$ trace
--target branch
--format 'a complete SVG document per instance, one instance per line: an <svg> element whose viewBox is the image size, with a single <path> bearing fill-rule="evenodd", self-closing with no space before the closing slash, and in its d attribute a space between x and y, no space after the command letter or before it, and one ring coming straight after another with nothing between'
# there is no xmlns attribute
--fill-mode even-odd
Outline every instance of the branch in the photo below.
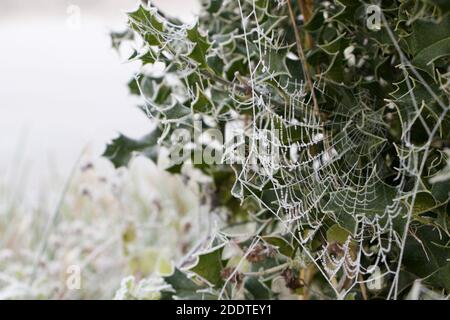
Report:
<svg viewBox="0 0 450 320"><path fill-rule="evenodd" d="M295 17L293 9L290 1L287 1L289 13L290 18L292 26L294 30L295 37L298 54L302 64L303 68L304 77L310 90L314 105L314 112L320 120L320 112L315 94L312 80L308 70L308 67L303 49L300 34L295 21Z"/></svg>
<svg viewBox="0 0 450 320"><path fill-rule="evenodd" d="M305 24L309 22L312 17L313 13L313 1L311 0L297 0L298 5L302 13L304 20ZM306 38L306 45L308 49L311 49L314 45L313 39L311 35L307 33Z"/></svg>

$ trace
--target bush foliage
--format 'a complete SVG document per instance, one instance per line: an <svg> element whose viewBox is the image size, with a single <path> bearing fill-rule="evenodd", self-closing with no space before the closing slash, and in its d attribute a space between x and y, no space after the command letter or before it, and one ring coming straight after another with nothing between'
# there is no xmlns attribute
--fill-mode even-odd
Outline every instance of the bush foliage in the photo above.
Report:
<svg viewBox="0 0 450 320"><path fill-rule="evenodd" d="M293 298L310 299L337 299L406 298L420 283L415 299L423 294L444 296L450 293L449 231L449 165L450 125L449 106L450 6L446 0L388 0L381 3L351 0L322 1L310 0L210 0L204 4L197 23L186 25L150 6L142 5L129 14L129 30L111 35L116 49L125 41L140 39L140 44L129 59L142 61L142 71L129 82L130 93L143 96L140 107L157 127L139 141L121 135L108 146L105 155L118 167L127 165L133 154L138 153L156 160L164 149L172 154L184 151L183 161L169 163L167 170L174 174L183 173L183 163L190 162L212 180L204 189L211 213L223 221L199 247L190 263L179 265L164 280L168 287L161 292L161 298L231 299L235 298L258 299ZM242 139L211 147L215 131L225 136L229 128L239 128ZM195 161L203 158L208 147L221 156L219 162Z"/></svg>

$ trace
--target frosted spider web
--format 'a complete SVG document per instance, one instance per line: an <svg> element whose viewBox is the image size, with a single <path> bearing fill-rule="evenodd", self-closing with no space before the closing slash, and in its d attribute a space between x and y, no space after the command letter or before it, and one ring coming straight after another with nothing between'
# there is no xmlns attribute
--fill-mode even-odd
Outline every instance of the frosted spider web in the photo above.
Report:
<svg viewBox="0 0 450 320"><path fill-rule="evenodd" d="M289 233L299 246L305 259L312 261L328 282L338 298L344 298L353 287L374 281L374 274L378 279L391 275L393 279L388 298L397 298L399 276L403 253L410 224L415 196L420 187L420 179L416 178L413 189L408 192L404 191L407 178L421 176L425 166L426 156L418 157L419 152L427 155L432 141L449 109L436 95L410 63L400 49L396 38L386 23L388 34L398 52L414 109L403 122L403 136L400 144L395 146L399 156L395 188L381 182L382 171L379 165L381 153L387 144L386 133L383 117L383 110L374 110L374 98L362 91L358 96L359 105L348 106L336 101L332 118L323 121L314 108L307 84L286 76L277 81L278 75L264 57L283 48L281 44L282 37L273 30L268 34L259 24L254 0L252 9L247 15L242 8L242 0L232 0L238 3L243 33L234 35L235 39L245 44L249 71L248 86L252 88L250 96L244 99L235 85L230 93L239 110L252 110L252 118L238 119L243 126L246 137L251 141L249 151L243 155L229 152L224 156L240 157L241 166L233 166L236 172L237 181L232 191L234 196L242 199L245 192L259 199L256 190L262 191L263 186L270 185L275 198L270 204L260 200L260 205L270 211L283 225L285 233ZM183 60L184 55L192 50L193 43L185 40L189 26L173 24L165 20L166 28L164 32L142 24L142 32L156 33L171 46L173 56ZM430 127L422 116L420 104L412 93L413 85L407 72L412 72L438 103L442 110L434 126ZM331 222L344 226L352 233L343 244L327 243L317 252L311 250L309 244L322 226ZM415 146L410 140L411 126L419 120L428 134L427 141L421 146ZM274 110L281 102L267 87L267 80L271 80L286 97L282 116ZM151 108L164 113L175 105L175 101L167 106L158 105L150 99L145 99L147 114L152 115ZM387 255L395 246L400 250L399 260L394 270L387 260ZM179 66L181 75L196 72L195 67L185 58L186 65ZM216 112L216 120L236 121L236 114ZM393 223L398 216L404 220L404 230L400 233L394 230ZM326 96L326 87L320 83L313 83L313 90ZM262 239L256 236L240 263ZM188 85L187 96L195 100L195 89ZM365 267L361 262L367 256L373 261L369 267ZM220 296L224 295L226 286L234 276L236 269L226 281ZM255 62L250 53L256 49L261 59ZM171 118L158 119L164 124L173 123ZM369 241L371 245L370 251L362 243ZM232 144L229 149L234 150L240 144ZM407 207L403 201L409 197L410 202ZM287 4L282 1L278 1L280 7ZM376 268L382 271L375 275Z"/></svg>

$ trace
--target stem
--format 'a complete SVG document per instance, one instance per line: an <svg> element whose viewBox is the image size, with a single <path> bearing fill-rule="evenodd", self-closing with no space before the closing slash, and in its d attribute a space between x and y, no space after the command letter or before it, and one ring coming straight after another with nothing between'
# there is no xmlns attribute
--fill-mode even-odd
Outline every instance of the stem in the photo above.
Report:
<svg viewBox="0 0 450 320"><path fill-rule="evenodd" d="M361 274L359 274L358 279L360 282L360 288L362 296L364 300L368 300L368 295L366 287L364 282L362 281L364 280Z"/></svg>
<svg viewBox="0 0 450 320"><path fill-rule="evenodd" d="M256 272L249 272L243 273L244 275L249 276L261 276L271 274L282 270L288 267L291 264L288 262L277 266L262 271Z"/></svg>
<svg viewBox="0 0 450 320"><path fill-rule="evenodd" d="M290 1L287 1L288 9L291 22L294 32L298 54L301 61L303 67L303 71L306 82L310 90L313 101L314 107L314 112L320 120L320 112L315 94L314 89L313 83L308 70L308 66L306 60L303 49L300 34L295 21L295 17L293 9Z"/></svg>
<svg viewBox="0 0 450 320"><path fill-rule="evenodd" d="M313 1L311 0L297 0L298 5L302 13L304 20L305 24L309 22L312 16L313 12ZM313 39L310 34L306 34L306 48L311 49L314 45Z"/></svg>
<svg viewBox="0 0 450 320"><path fill-rule="evenodd" d="M314 113L318 119L322 121L322 117L321 116L320 111L314 89L314 86L309 73L309 67L306 61L305 55L303 49L300 34L295 21L295 17L290 0L287 1L290 19L293 27L295 36L297 49L303 68L304 76L309 87L311 92L311 96L313 100L313 109ZM329 150L331 145L328 139L327 134L324 128L322 127L324 138L324 146L326 150ZM312 2L307 0L308 2L308 8L312 9ZM304 1L298 0L302 3Z"/></svg>
<svg viewBox="0 0 450 320"><path fill-rule="evenodd" d="M303 299L305 300L309 300L310 296L310 291L314 291L310 289L310 285L313 279L316 272L316 268L315 265L311 265L306 268L301 270L300 276L304 283Z"/></svg>
<svg viewBox="0 0 450 320"><path fill-rule="evenodd" d="M297 0L297 2L300 8L304 18L305 23L306 23L311 19L313 11L313 1L311 0Z"/></svg>

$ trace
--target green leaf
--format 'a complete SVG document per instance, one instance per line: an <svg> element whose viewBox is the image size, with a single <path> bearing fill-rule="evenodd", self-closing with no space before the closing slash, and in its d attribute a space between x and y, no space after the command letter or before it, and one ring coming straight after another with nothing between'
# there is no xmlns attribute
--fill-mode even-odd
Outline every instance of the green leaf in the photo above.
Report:
<svg viewBox="0 0 450 320"><path fill-rule="evenodd" d="M221 257L222 257L223 245L222 247L216 248L208 252L200 254L198 257L198 261L194 267L190 269L190 270L209 282L214 285L220 285L223 281L221 277L221 272L223 268Z"/></svg>
<svg viewBox="0 0 450 320"><path fill-rule="evenodd" d="M415 21L412 25L412 30L409 36L405 38L408 44L410 50L410 54L414 57L418 55L422 51L431 46L445 39L450 37L450 17L446 16L441 21L437 23L432 21L426 20L419 20Z"/></svg>
<svg viewBox="0 0 450 320"><path fill-rule="evenodd" d="M207 63L210 68L216 73L214 74L221 76L223 72L225 64L224 63L222 59L217 55L212 55L214 56L208 56L207 59Z"/></svg>
<svg viewBox="0 0 450 320"><path fill-rule="evenodd" d="M187 37L190 41L194 43L194 47L188 56L195 61L202 67L206 68L207 66L206 57L211 46L208 41L207 37L201 35L198 29L198 25L196 25L187 31Z"/></svg>
<svg viewBox="0 0 450 320"><path fill-rule="evenodd" d="M157 59L154 53L151 49L152 48L148 48L145 52L137 57L135 58L142 61L143 65L155 63Z"/></svg>
<svg viewBox="0 0 450 320"><path fill-rule="evenodd" d="M364 214L367 218L372 219L376 217L380 218L380 221L385 221L386 217L386 208L392 205L393 199L397 196L397 192L396 188L386 185L380 180L372 182L374 183L374 187L364 192L357 192L351 188L344 189L330 193L330 199L324 206L323 211L333 213L340 227L353 234L356 226L356 222L352 213L347 210L349 208L356 213L360 214ZM368 199L365 192L369 192L373 195ZM379 179L374 177L371 179Z"/></svg>
<svg viewBox="0 0 450 320"><path fill-rule="evenodd" d="M226 76L227 79L231 81L235 78L235 73L237 72L241 75L246 75L248 72L248 68L246 64L246 57L240 55L235 57L227 64L226 64L224 69Z"/></svg>
<svg viewBox="0 0 450 320"><path fill-rule="evenodd" d="M310 31L310 32L318 30L318 29L324 25L324 16L322 11L318 10L316 11L315 11L312 17L303 27L306 31Z"/></svg>
<svg viewBox="0 0 450 320"><path fill-rule="evenodd" d="M425 71L432 77L434 77L434 62L438 59L450 55L450 36L449 38L443 39L437 42L430 45L417 53L412 62L416 66L421 69Z"/></svg>
<svg viewBox="0 0 450 320"><path fill-rule="evenodd" d="M191 106L194 112L205 113L212 110L214 106L213 105L212 101L207 97L201 89L198 83L196 83L196 97Z"/></svg>
<svg viewBox="0 0 450 320"><path fill-rule="evenodd" d="M272 77L283 75L291 76L286 64L286 58L289 50L286 46L286 48L282 48L274 50L271 50L263 56L264 65L263 63L262 69L264 73L268 73Z"/></svg>
<svg viewBox="0 0 450 320"><path fill-rule="evenodd" d="M154 131L140 139L136 140L128 137L124 135L121 135L110 143L103 154L103 156L110 160L116 168L126 166L132 157L134 152L138 152L155 161L156 161L158 154L159 147L157 141L161 133L160 129L155 129Z"/></svg>
<svg viewBox="0 0 450 320"><path fill-rule="evenodd" d="M166 120L179 120L180 124L184 122L191 114L191 108L189 108L177 101L173 101L171 105L168 106L164 105L160 106L150 105L140 106L141 110L146 113L149 117L161 119Z"/></svg>
<svg viewBox="0 0 450 320"><path fill-rule="evenodd" d="M250 293L251 297L247 297L250 299L257 300L268 300L273 298L273 296L271 290L256 277L252 276L253 277L248 277L245 281L244 286L246 290Z"/></svg>
<svg viewBox="0 0 450 320"><path fill-rule="evenodd" d="M179 269L175 268L174 273L171 275L164 278L165 282L169 284L177 291L194 291L198 289L198 286L182 272Z"/></svg>
<svg viewBox="0 0 450 320"><path fill-rule="evenodd" d="M425 280L425 283L444 288L450 292L450 248L448 247L450 239L448 236L442 235L433 227L423 226L414 232L414 236L408 236L404 251L403 263L408 271Z"/></svg>
<svg viewBox="0 0 450 320"><path fill-rule="evenodd" d="M265 236L261 238L268 243L272 245L277 247L280 253L288 257L292 257L294 250L294 248L289 244L287 240L281 237L275 236Z"/></svg>
<svg viewBox="0 0 450 320"><path fill-rule="evenodd" d="M218 12L221 7L223 0L209 0L208 4L207 5L207 11L212 14Z"/></svg>
<svg viewBox="0 0 450 320"><path fill-rule="evenodd" d="M128 83L128 86L130 94L135 95L140 95L140 92L138 83L136 79L136 78L133 77Z"/></svg>
<svg viewBox="0 0 450 320"><path fill-rule="evenodd" d="M162 32L164 28L163 23L157 19L156 14L156 10L153 8L149 10L140 5L137 10L127 13L130 20L131 26L136 28L138 32L142 27L145 30L157 31Z"/></svg>
<svg viewBox="0 0 450 320"><path fill-rule="evenodd" d="M270 32L280 25L284 19L288 18L286 16L282 16L272 15L265 13L265 20L264 22L260 24L261 31L263 31L265 35L270 35Z"/></svg>
<svg viewBox="0 0 450 320"><path fill-rule="evenodd" d="M134 39L134 35L132 31L130 30L126 30L122 32L111 32L110 35L111 39L111 43L112 47L116 50L120 50L119 49L121 45L124 41L130 41Z"/></svg>
<svg viewBox="0 0 450 320"><path fill-rule="evenodd" d="M346 242L351 235L348 231L342 228L337 224L335 224L329 228L326 233L326 237L328 242L332 243L333 242L341 243L342 244Z"/></svg>
<svg viewBox="0 0 450 320"><path fill-rule="evenodd" d="M205 288L198 285L193 281L187 277L185 273L176 268L171 276L164 277L164 281L172 287L176 292L164 292L163 297L172 298L174 295L177 299L190 300L202 300L207 299L212 300L218 298L209 293L205 292L198 292Z"/></svg>
<svg viewBox="0 0 450 320"><path fill-rule="evenodd" d="M345 296L344 300L356 300L356 294L355 292L351 292L349 293Z"/></svg>
<svg viewBox="0 0 450 320"><path fill-rule="evenodd" d="M443 13L446 13L450 11L450 2L447 0L421 0L424 2L435 5L441 9Z"/></svg>

